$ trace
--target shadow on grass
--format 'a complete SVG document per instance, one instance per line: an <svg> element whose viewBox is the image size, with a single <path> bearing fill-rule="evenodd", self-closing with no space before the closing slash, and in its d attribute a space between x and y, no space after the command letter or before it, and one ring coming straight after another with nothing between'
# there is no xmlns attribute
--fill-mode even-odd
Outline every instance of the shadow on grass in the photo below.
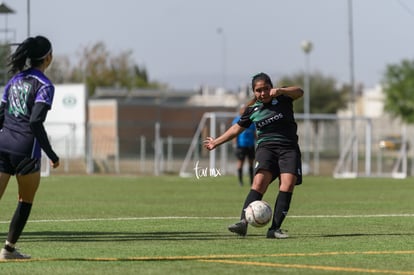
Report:
<svg viewBox="0 0 414 275"><path fill-rule="evenodd" d="M42 242L46 241L51 242L101 242L114 241L118 242L127 241L148 241L152 240L161 241L191 241L198 240L200 241L233 239L236 238L242 239L245 237L240 237L228 232L223 231L222 233L212 232L183 231L179 232L156 231L154 232L108 232L86 231L39 231L37 232L24 232L22 236L25 241L34 242ZM321 234L303 235L291 236L291 239L300 239L301 237L310 238L336 238L385 236L383 237L396 236L413 236L414 233L346 233L342 234ZM264 234L249 234L244 238L263 238Z"/></svg>
<svg viewBox="0 0 414 275"><path fill-rule="evenodd" d="M37 232L23 232L21 239L30 242L45 242L43 241L51 242L55 241L56 242L100 242L114 241L118 242L123 241L146 241L151 240L164 241L189 241L200 240L200 241L225 239L238 237L226 232L221 233L211 232L195 232L191 231L183 232L112 232L106 232L86 231L82 232L78 231L41 231Z"/></svg>
<svg viewBox="0 0 414 275"><path fill-rule="evenodd" d="M346 233L344 234L330 234L320 235L320 237L327 238L350 237L358 237L377 236L409 236L414 235L414 233Z"/></svg>

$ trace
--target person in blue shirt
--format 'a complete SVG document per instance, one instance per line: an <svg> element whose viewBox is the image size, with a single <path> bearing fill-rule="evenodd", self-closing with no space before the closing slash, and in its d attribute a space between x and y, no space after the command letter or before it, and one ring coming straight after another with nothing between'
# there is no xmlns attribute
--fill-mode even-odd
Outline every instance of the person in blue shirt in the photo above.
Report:
<svg viewBox="0 0 414 275"><path fill-rule="evenodd" d="M255 133L256 129L254 124L252 123L249 127L237 136L233 141L233 146L235 151L235 155L237 159L237 174L240 187L244 185L243 176L243 172L244 162L247 158L248 162L248 169L250 181L250 185L252 185L253 179L253 167L255 155L255 140L256 142ZM232 125L237 124L245 110L245 105L240 106L239 114L232 120Z"/></svg>
<svg viewBox="0 0 414 275"><path fill-rule="evenodd" d="M19 238L29 217L36 192L40 183L41 150L43 150L50 160L51 167L56 169L59 165L59 158L52 148L43 124L48 112L51 108L54 95L54 87L50 80L45 76L44 72L52 62L52 46L49 40L42 36L28 38L18 45L16 49L9 57L9 71L12 76L6 85L0 105L0 199L2 196L12 175L16 176L18 187L18 204L9 226L9 230L5 244L0 253L0 260L17 259L30 259L29 255L23 254L16 250L15 245Z"/></svg>

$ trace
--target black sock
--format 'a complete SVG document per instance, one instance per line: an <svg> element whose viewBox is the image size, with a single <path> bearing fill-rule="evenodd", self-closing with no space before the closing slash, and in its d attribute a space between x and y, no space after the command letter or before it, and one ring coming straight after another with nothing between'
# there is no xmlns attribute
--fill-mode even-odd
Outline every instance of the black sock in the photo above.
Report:
<svg viewBox="0 0 414 275"><path fill-rule="evenodd" d="M238 174L239 183L242 183L243 182L242 173L242 168L238 168L237 170Z"/></svg>
<svg viewBox="0 0 414 275"><path fill-rule="evenodd" d="M253 168L251 165L249 168L250 183L250 185L252 185L254 176L253 173Z"/></svg>
<svg viewBox="0 0 414 275"><path fill-rule="evenodd" d="M8 252L12 252L16 249L13 247L8 245L4 245L4 249L8 251Z"/></svg>
<svg viewBox="0 0 414 275"><path fill-rule="evenodd" d="M275 203L273 219L270 229L279 229L281 226L287 214L289 209L292 196L292 192L286 192L280 191L278 195Z"/></svg>
<svg viewBox="0 0 414 275"><path fill-rule="evenodd" d="M245 220L245 213L244 209L252 202L257 200L261 200L263 196L262 194L255 190L251 189L246 198L244 203L241 215L241 220Z"/></svg>
<svg viewBox="0 0 414 275"><path fill-rule="evenodd" d="M22 232L29 217L31 210L32 204L30 203L23 202L19 202L15 211L14 215L12 219L9 227L9 231L7 239L7 241L13 244L15 244L18 240Z"/></svg>

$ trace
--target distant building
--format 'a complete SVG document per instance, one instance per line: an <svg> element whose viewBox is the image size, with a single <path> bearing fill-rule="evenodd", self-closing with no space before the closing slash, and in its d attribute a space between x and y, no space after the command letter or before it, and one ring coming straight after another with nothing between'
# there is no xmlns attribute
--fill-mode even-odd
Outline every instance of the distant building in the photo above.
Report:
<svg viewBox="0 0 414 275"><path fill-rule="evenodd" d="M124 156L129 155L137 155L140 151L140 141L144 138L146 142L146 152L153 153L153 143L156 133L156 125L159 126L160 136L164 138L172 137L176 140L188 140L181 145L175 145L175 155L184 155L202 117L205 112L235 112L240 101L237 95L224 93L220 91L216 92L178 91L167 91L139 89L130 91L98 88L94 97L89 100L89 126L94 155L104 158L120 154Z"/></svg>
<svg viewBox="0 0 414 275"><path fill-rule="evenodd" d="M384 110L384 104L385 96L380 85L378 85L373 88L364 90L359 102L361 113L360 115L365 116L371 118L377 118L382 117L385 115Z"/></svg>
<svg viewBox="0 0 414 275"><path fill-rule="evenodd" d="M45 124L49 137L57 153L62 157L75 158L85 155L86 134L87 114L87 95L85 86L82 84L60 84L55 86L55 93L52 108L49 112Z"/></svg>

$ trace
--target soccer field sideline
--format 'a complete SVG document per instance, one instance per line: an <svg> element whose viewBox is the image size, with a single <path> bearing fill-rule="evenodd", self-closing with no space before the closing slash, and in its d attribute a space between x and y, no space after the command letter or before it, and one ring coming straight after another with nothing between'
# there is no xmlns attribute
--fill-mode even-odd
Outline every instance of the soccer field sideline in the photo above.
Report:
<svg viewBox="0 0 414 275"><path fill-rule="evenodd" d="M37 223L60 222L82 222L105 221L120 221L143 220L167 220L190 219L195 220L199 219L208 220L220 220L235 219L239 218L234 216L232 217L213 217L191 216L155 216L151 217L125 217L103 218L96 218L74 219L55 219L29 220L28 223ZM399 214L371 214L349 215L290 215L289 218L329 218L370 218L393 217L414 217L414 213L403 213ZM11 221L0 221L0 224L6 224Z"/></svg>
<svg viewBox="0 0 414 275"><path fill-rule="evenodd" d="M366 268L346 266L321 265L303 264L297 263L291 264L276 262L258 261L244 260L256 257L272 258L307 257L336 256L340 255L344 256L351 255L414 255L414 250L399 251L337 251L325 252L303 253L283 253L261 254L228 254L192 255L170 256L153 256L116 258L112 257L101 257L93 258L87 257L83 258L79 257L73 258L34 258L26 260L15 260L15 262L25 263L36 262L164 262L175 262L179 261L194 262L201 262L213 264L224 264L238 266L267 267L279 269L280 268L305 271L329 271L346 273L350 274L354 273L359 274L384 274L407 275L414 275L414 271L408 271L388 269L372 268Z"/></svg>

